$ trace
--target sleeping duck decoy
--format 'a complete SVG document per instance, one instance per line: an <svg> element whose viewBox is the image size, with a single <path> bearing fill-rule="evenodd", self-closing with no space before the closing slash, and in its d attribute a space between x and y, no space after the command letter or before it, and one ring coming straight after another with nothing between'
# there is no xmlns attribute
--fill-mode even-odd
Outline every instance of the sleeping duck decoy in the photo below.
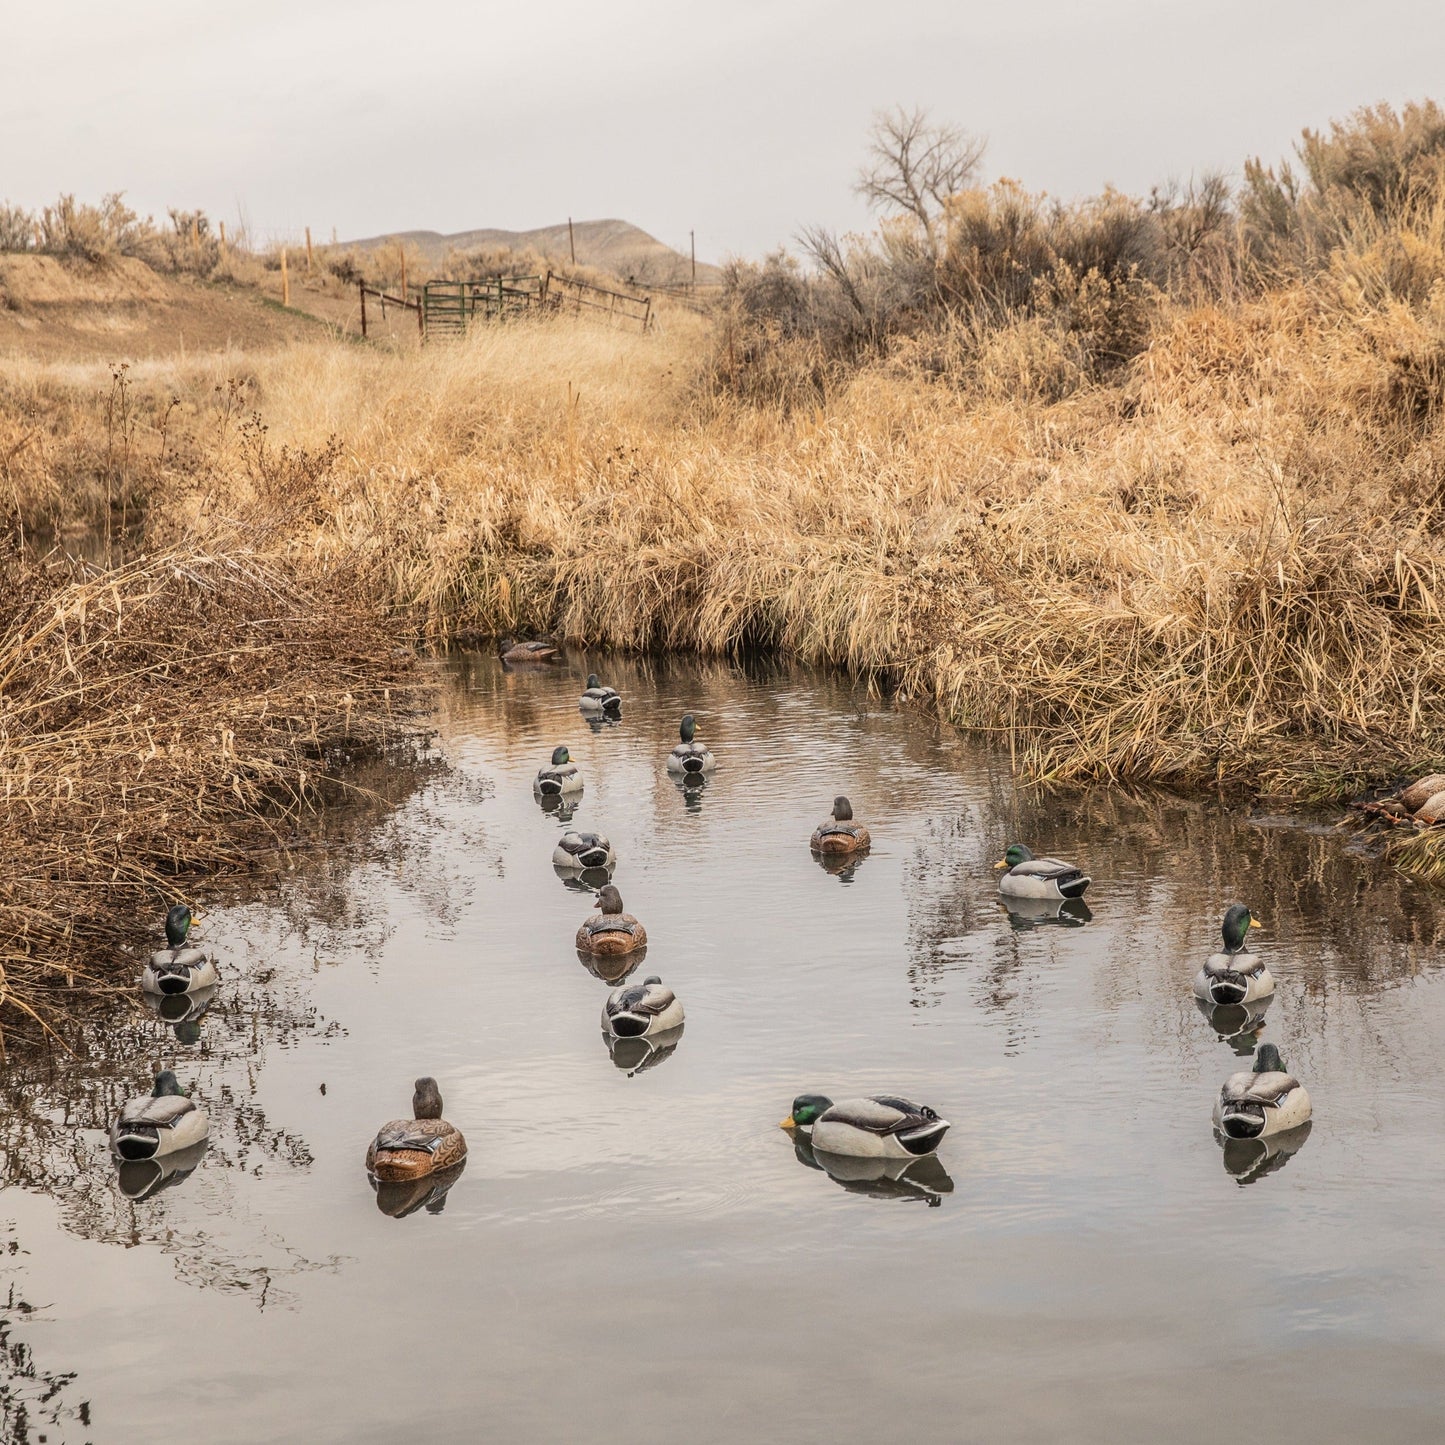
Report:
<svg viewBox="0 0 1445 1445"><path fill-rule="evenodd" d="M203 1141L208 1136L209 1124L207 1113L193 1102L182 1089L173 1071L166 1070L156 1074L152 1093L134 1097L123 1106L111 1130L110 1143L113 1154L125 1161L141 1161L177 1153Z"/></svg>
<svg viewBox="0 0 1445 1445"><path fill-rule="evenodd" d="M617 856L607 837L599 833L585 833L569 830L556 844L552 858L554 869L573 871L602 870L610 873L616 866Z"/></svg>
<svg viewBox="0 0 1445 1445"><path fill-rule="evenodd" d="M1266 1042L1260 1045L1251 1071L1238 1072L1227 1079L1214 1106L1213 1120L1216 1131L1230 1139L1266 1138L1296 1128L1311 1118L1311 1103L1306 1089L1288 1072L1276 1046Z"/></svg>
<svg viewBox="0 0 1445 1445"><path fill-rule="evenodd" d="M1216 1005L1245 1004L1273 994L1276 983L1264 962L1247 951L1247 935L1251 927L1263 928L1245 905L1234 904L1225 912L1221 930L1224 942L1224 952L1210 956L1193 979L1193 992L1197 998Z"/></svg>
<svg viewBox="0 0 1445 1445"><path fill-rule="evenodd" d="M608 884L599 889L596 900L599 911L586 919L577 931L575 942L579 950L594 954L608 955L627 954L647 943L646 929L634 916L624 911L620 893L614 885Z"/></svg>
<svg viewBox="0 0 1445 1445"><path fill-rule="evenodd" d="M585 718L619 720L622 715L622 700L620 695L613 687L602 685L596 673L590 673L587 678L586 688L579 700L578 709Z"/></svg>
<svg viewBox="0 0 1445 1445"><path fill-rule="evenodd" d="M884 1158L920 1157L934 1153L950 1126L931 1109L896 1096L875 1096L836 1101L819 1094L804 1094L795 1098L789 1117L779 1126L786 1130L797 1129L808 1135L814 1150L829 1154Z"/></svg>
<svg viewBox="0 0 1445 1445"><path fill-rule="evenodd" d="M390 1121L382 1127L367 1150L366 1169L378 1182L393 1182L419 1179L456 1165L466 1157L467 1147L463 1134L442 1118L442 1100L436 1080L430 1077L416 1079L412 1119Z"/></svg>
<svg viewBox="0 0 1445 1445"><path fill-rule="evenodd" d="M126 1198L137 1201L151 1197L164 1188L177 1184L189 1176L204 1158L208 1145L206 1138L196 1143L155 1158L140 1160L122 1160L118 1162L117 1181L120 1191Z"/></svg>
<svg viewBox="0 0 1445 1445"><path fill-rule="evenodd" d="M1028 848L1020 844L1011 844L995 867L1007 870L999 882L999 892L1005 896L1036 899L1081 898L1092 880L1074 865L1052 858L1035 858Z"/></svg>
<svg viewBox="0 0 1445 1445"><path fill-rule="evenodd" d="M534 781L534 794L541 799L557 798L582 792L583 786L582 777L566 746L562 745L554 749L550 765L539 770Z"/></svg>
<svg viewBox="0 0 1445 1445"><path fill-rule="evenodd" d="M840 795L835 799L830 817L824 820L814 831L811 838L811 847L814 852L825 855L851 855L870 848L871 838L868 829L854 820L852 807L848 797Z"/></svg>
<svg viewBox="0 0 1445 1445"><path fill-rule="evenodd" d="M218 974L214 963L202 950L189 942L189 935L194 919L191 909L183 904L177 904L168 911L164 924L167 948L151 954L140 978L141 989L152 994L186 994L215 985L218 981Z"/></svg>
<svg viewBox="0 0 1445 1445"><path fill-rule="evenodd" d="M503 663L508 665L551 662L559 656L559 650L555 645L537 640L520 643L509 636L499 642L499 655Z"/></svg>
<svg viewBox="0 0 1445 1445"><path fill-rule="evenodd" d="M602 1010L601 1023L603 1030L610 1035L621 1038L633 1038L664 1033L678 1028L684 1021L683 1007L670 988L663 985L659 977L651 976L639 985L625 985L615 989L608 995Z"/></svg>
<svg viewBox="0 0 1445 1445"><path fill-rule="evenodd" d="M667 771L676 777L706 776L716 768L716 760L708 748L696 740L697 728L695 717L690 713L682 718L679 730L680 742L670 753L667 760Z"/></svg>

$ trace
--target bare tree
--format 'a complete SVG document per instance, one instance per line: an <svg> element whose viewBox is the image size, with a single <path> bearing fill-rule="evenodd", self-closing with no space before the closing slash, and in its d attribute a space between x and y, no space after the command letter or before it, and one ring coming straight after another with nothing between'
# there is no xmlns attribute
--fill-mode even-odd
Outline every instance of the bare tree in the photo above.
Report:
<svg viewBox="0 0 1445 1445"><path fill-rule="evenodd" d="M966 188L977 172L986 148L986 140L955 125L933 122L924 107L908 111L901 106L875 115L870 131L868 160L860 171L856 189L876 210L898 210L914 217L922 228L930 256L937 260L939 249L938 223L949 198Z"/></svg>

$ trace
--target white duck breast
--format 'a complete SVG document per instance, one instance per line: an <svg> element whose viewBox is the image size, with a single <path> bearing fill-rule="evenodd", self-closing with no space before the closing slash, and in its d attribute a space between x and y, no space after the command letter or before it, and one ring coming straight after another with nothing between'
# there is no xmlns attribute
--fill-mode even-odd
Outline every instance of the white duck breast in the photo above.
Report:
<svg viewBox="0 0 1445 1445"><path fill-rule="evenodd" d="M929 1109L892 1095L836 1101L818 1117L812 1128L812 1143L815 1150L838 1155L885 1158L920 1157L934 1152L951 1125Z"/></svg>
<svg viewBox="0 0 1445 1445"><path fill-rule="evenodd" d="M659 983L625 985L613 990L604 1004L601 1021L603 1030L616 1037L627 1038L654 1034L678 1028L684 1021L684 1008L671 989Z"/></svg>
<svg viewBox="0 0 1445 1445"><path fill-rule="evenodd" d="M214 962L198 947L184 946L176 949L163 949L152 954L141 975L140 984L143 990L155 994L186 994L214 986L218 981L218 974Z"/></svg>
<svg viewBox="0 0 1445 1445"><path fill-rule="evenodd" d="M1259 957L1245 952L1235 953L1222 953L1211 956L1201 968L1193 980L1193 992L1197 998L1215 1004L1246 1004L1274 994L1275 982L1268 968Z"/></svg>
<svg viewBox="0 0 1445 1445"><path fill-rule="evenodd" d="M558 841L551 859L555 867L573 869L605 869L610 871L615 867L617 856L607 837L600 834L569 831Z"/></svg>
<svg viewBox="0 0 1445 1445"><path fill-rule="evenodd" d="M1081 898L1092 880L1074 865L1053 858L1034 858L1016 865L1000 878L999 893L1009 896L1030 899Z"/></svg>
<svg viewBox="0 0 1445 1445"><path fill-rule="evenodd" d="M667 760L668 773L678 775L709 774L716 769L716 760L708 748L701 743L695 741L690 743L681 743L674 747Z"/></svg>
<svg viewBox="0 0 1445 1445"><path fill-rule="evenodd" d="M580 697L578 707L583 716L591 718L620 718L622 714L622 700L620 694L614 689L608 686L588 687Z"/></svg>
<svg viewBox="0 0 1445 1445"><path fill-rule="evenodd" d="M208 1136L208 1115L188 1097L176 1095L153 1096L148 1094L128 1100L111 1130L111 1150L123 1160L141 1160L155 1158L190 1148Z"/></svg>
<svg viewBox="0 0 1445 1445"><path fill-rule="evenodd" d="M575 762L570 760L566 763L547 766L539 770L534 783L534 793L542 797L567 795L581 792L583 787L582 777Z"/></svg>
<svg viewBox="0 0 1445 1445"><path fill-rule="evenodd" d="M1310 1098L1305 1088L1291 1074L1279 1072L1239 1072L1229 1077L1223 1086L1215 1105L1213 1119L1215 1128L1229 1139L1265 1138L1297 1127L1309 1120L1312 1112Z"/></svg>

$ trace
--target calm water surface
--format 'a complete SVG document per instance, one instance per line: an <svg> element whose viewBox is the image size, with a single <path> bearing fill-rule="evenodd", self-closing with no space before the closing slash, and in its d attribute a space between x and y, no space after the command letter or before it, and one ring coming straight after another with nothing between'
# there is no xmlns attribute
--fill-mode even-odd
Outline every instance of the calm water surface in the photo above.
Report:
<svg viewBox="0 0 1445 1445"><path fill-rule="evenodd" d="M575 711L586 657L560 668L506 675L488 658L464 658L450 671L440 725L450 771L424 780L366 843L301 863L273 898L210 910L203 934L222 960L222 997L195 1028L128 1013L98 1035L92 1057L12 1070L7 1081L0 1228L6 1404L13 1437L73 1441L637 1441L1216 1441L1231 1433L1283 1442L1439 1440L1445 1431L1445 1246L1438 1223L1444 1173L1442 896L1398 879L1333 836L1178 799L1095 790L1042 799L1014 791L1004 762L926 719L806 670L593 660L626 697L626 720L593 733ZM563 823L533 802L529 781L558 741L570 745L587 781L575 825L608 832L622 857L615 880L652 939L644 963L683 998L688 1021L672 1052L612 1058L597 1025L606 985L579 963L571 938L592 896L563 886L549 860ZM1264 1027L1314 1097L1315 1125L1293 1154L1227 1156L1210 1133L1211 1098L1250 1044L1222 1038L1196 1008L1188 984L1235 898L1271 925L1260 946L1280 984ZM939 1160L899 1178L832 1178L775 1126L802 1089L905 1092L953 1120ZM212 1145L198 1168L140 1201L124 1197L106 1151L104 1125L159 1060L173 1064L212 1113ZM378 1124L405 1111L418 1074L436 1074L471 1158L449 1193L378 1205L361 1160ZM1015 916L1000 907L991 863L1014 837L1089 865L1091 919ZM874 833L872 855L835 877L809 855L807 836L841 789ZM661 769L682 711L694 710L722 766L701 796L683 795Z"/></svg>

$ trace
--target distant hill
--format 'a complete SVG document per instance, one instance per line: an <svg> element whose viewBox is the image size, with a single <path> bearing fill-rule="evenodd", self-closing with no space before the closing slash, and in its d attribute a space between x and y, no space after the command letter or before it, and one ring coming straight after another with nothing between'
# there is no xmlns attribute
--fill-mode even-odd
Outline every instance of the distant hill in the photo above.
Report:
<svg viewBox="0 0 1445 1445"><path fill-rule="evenodd" d="M639 228L619 219L574 222L573 227L577 264L602 269L643 286L683 282L690 278L690 260ZM566 265L570 258L568 227L565 223L526 231L480 229L447 234L430 231L406 231L356 240L345 244L365 250L401 240L418 249L432 262L441 262L448 252L507 249L534 252L555 264ZM699 262L696 270L699 284L714 284L722 278L718 267Z"/></svg>

